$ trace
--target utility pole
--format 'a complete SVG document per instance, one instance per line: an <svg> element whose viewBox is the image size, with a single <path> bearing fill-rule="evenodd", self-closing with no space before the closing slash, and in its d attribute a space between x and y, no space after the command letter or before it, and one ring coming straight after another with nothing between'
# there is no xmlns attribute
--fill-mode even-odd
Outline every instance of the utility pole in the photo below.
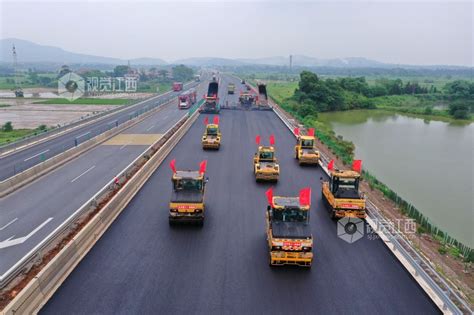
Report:
<svg viewBox="0 0 474 315"><path fill-rule="evenodd" d="M18 97L24 97L24 94L21 87L21 83L18 76L17 55L15 46L14 43L12 48L13 62L14 73L15 89L15 96Z"/></svg>

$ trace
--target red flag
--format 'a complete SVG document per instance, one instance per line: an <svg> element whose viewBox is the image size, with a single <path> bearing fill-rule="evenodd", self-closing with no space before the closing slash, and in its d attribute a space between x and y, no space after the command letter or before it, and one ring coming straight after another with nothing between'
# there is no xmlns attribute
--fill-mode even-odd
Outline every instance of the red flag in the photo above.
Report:
<svg viewBox="0 0 474 315"><path fill-rule="evenodd" d="M260 145L260 135L257 135L255 139L257 145Z"/></svg>
<svg viewBox="0 0 474 315"><path fill-rule="evenodd" d="M209 118L206 116L204 120L204 124L206 125L209 124Z"/></svg>
<svg viewBox="0 0 474 315"><path fill-rule="evenodd" d="M217 125L219 124L219 117L218 116L214 116L213 119L213 123Z"/></svg>
<svg viewBox="0 0 474 315"><path fill-rule="evenodd" d="M297 136L299 136L299 131L300 131L298 127L295 127L293 131L293 133Z"/></svg>
<svg viewBox="0 0 474 315"><path fill-rule="evenodd" d="M172 168L173 173L176 173L176 169L175 165L176 161L174 158L170 163L170 165L169 163L171 170Z"/></svg>
<svg viewBox="0 0 474 315"><path fill-rule="evenodd" d="M203 160L200 164L199 172L200 174L204 174L206 170L207 164L207 160Z"/></svg>
<svg viewBox="0 0 474 315"><path fill-rule="evenodd" d="M274 207L273 200L273 189L272 187L270 188L265 192L267 199L268 203L272 208Z"/></svg>
<svg viewBox="0 0 474 315"><path fill-rule="evenodd" d="M334 170L334 160L331 160L328 164L327 168L329 168L327 169L331 171Z"/></svg>
<svg viewBox="0 0 474 315"><path fill-rule="evenodd" d="M314 132L315 132L314 128L309 128L308 131L308 136L314 136Z"/></svg>
<svg viewBox="0 0 474 315"><path fill-rule="evenodd" d="M305 206L310 206L311 202L311 189L310 187L306 187L306 188L301 189L299 195L299 199L300 205Z"/></svg>
<svg viewBox="0 0 474 315"><path fill-rule="evenodd" d="M352 169L355 171L359 173L361 173L362 165L362 160L354 160L352 165Z"/></svg>
<svg viewBox="0 0 474 315"><path fill-rule="evenodd" d="M275 139L274 134L271 134L269 139L271 147L272 146L275 144Z"/></svg>

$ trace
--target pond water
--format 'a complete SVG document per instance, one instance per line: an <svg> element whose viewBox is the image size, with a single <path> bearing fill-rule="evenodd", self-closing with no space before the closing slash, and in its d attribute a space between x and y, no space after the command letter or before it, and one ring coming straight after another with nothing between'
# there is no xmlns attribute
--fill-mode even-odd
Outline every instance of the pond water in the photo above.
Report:
<svg viewBox="0 0 474 315"><path fill-rule="evenodd" d="M468 246L474 248L474 237L473 233L474 219L473 183L474 179L473 157L474 143L474 124L458 124L426 120L380 111L367 111L328 112L320 115L320 119L330 123L336 133L353 142L356 147L355 156L363 160L363 167L423 213L437 226Z"/></svg>

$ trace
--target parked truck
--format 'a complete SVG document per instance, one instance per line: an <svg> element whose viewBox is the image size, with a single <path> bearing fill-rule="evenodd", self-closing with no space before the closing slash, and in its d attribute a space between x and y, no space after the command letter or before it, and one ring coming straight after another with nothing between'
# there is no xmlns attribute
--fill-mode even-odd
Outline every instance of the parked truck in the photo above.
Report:
<svg viewBox="0 0 474 315"><path fill-rule="evenodd" d="M266 193L268 204L266 213L267 231L267 239L269 250L269 262L270 266L281 265L295 265L311 267L313 259L313 239L309 222L310 217L311 195L311 187L301 189L299 197L291 197L273 196L273 191L271 187Z"/></svg>
<svg viewBox="0 0 474 315"><path fill-rule="evenodd" d="M197 95L196 90L193 88L184 92L180 95L178 97L178 108L181 109L188 109L197 102Z"/></svg>
<svg viewBox="0 0 474 315"><path fill-rule="evenodd" d="M217 81L213 81L211 82L210 82L208 87L208 91L204 98L205 100L200 110L201 113L210 113L217 114L220 112L220 108L218 94L218 90L219 86Z"/></svg>
<svg viewBox="0 0 474 315"><path fill-rule="evenodd" d="M183 83L181 82L173 82L172 88L174 92L181 91L183 88Z"/></svg>
<svg viewBox="0 0 474 315"><path fill-rule="evenodd" d="M205 196L206 184L208 180L205 176L207 161L202 161L198 171L191 170L177 171L175 165L175 160L171 160L170 166L173 172L172 179L172 193L169 206L169 221L170 225L177 222L190 223L195 223L202 225L204 221L205 209Z"/></svg>

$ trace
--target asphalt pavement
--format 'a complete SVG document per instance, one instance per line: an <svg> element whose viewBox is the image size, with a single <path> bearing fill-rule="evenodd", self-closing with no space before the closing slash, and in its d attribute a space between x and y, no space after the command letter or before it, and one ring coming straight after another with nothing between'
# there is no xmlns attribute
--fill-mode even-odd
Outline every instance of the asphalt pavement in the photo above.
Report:
<svg viewBox="0 0 474 315"><path fill-rule="evenodd" d="M322 201L320 178L325 173L318 167L300 167L293 157L294 137L273 112L221 110L222 145L219 151L203 151L200 142L205 114L200 117L112 225L72 273L42 310L43 314L306 314L432 314L440 312L380 239L365 236L351 245L338 237L336 222L332 221ZM296 196L302 187L312 186L311 228L314 239L314 261L311 270L300 267L269 267L265 231L266 190L273 185L275 195ZM168 206L171 193L171 171L168 166L171 159L176 159L176 169L198 169L200 160L207 159L209 181L206 193L206 219L203 227L185 226L170 227L168 223ZM252 157L255 151L255 135L260 134L265 144L271 133L275 134L277 153L281 168L280 181L276 184L256 183L252 170ZM221 80L220 99L235 102L239 95L228 96L225 92L225 85L229 78Z"/></svg>

